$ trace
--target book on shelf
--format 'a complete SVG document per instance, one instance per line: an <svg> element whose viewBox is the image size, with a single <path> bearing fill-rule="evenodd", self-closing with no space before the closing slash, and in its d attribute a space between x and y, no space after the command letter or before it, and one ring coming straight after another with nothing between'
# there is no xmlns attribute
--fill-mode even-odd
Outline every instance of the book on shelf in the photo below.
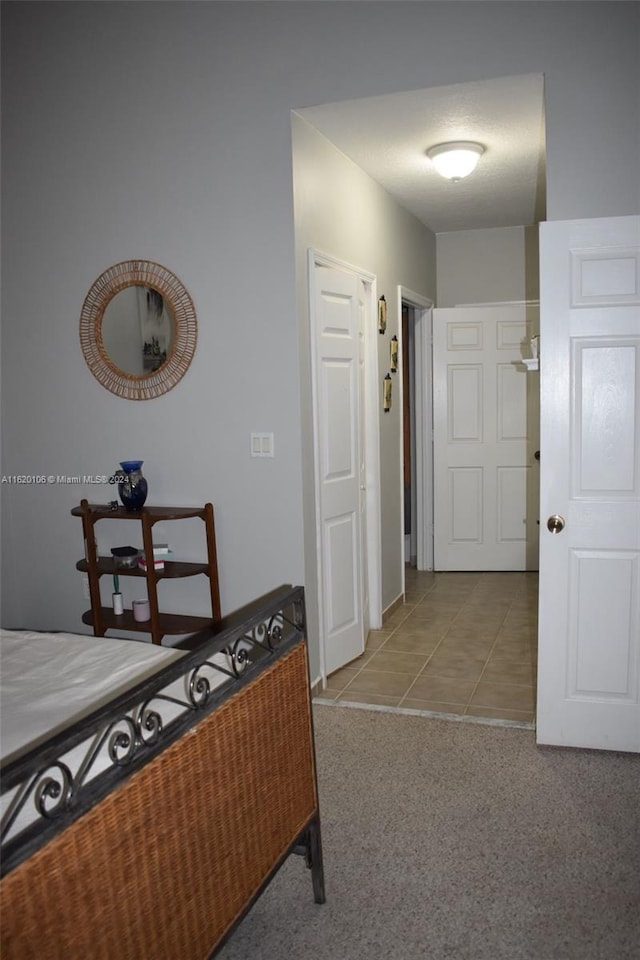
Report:
<svg viewBox="0 0 640 960"><path fill-rule="evenodd" d="M154 570L164 570L165 563L163 559L154 558L153 567ZM146 557L143 556L138 558L138 567L145 571L149 568Z"/></svg>
<svg viewBox="0 0 640 960"><path fill-rule="evenodd" d="M165 556L171 553L168 543L159 543L153 545L153 551L154 557L158 557Z"/></svg>

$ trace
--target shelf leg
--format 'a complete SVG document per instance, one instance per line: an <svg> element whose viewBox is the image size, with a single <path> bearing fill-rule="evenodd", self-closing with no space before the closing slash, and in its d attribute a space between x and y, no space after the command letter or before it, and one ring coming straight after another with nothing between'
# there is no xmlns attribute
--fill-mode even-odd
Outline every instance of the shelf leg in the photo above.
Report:
<svg viewBox="0 0 640 960"><path fill-rule="evenodd" d="M212 503L205 504L204 516L206 531L207 546L209 569L209 583L210 587L212 616L214 621L218 621L222 618L220 598L218 570L215 532L214 513L214 509Z"/></svg>

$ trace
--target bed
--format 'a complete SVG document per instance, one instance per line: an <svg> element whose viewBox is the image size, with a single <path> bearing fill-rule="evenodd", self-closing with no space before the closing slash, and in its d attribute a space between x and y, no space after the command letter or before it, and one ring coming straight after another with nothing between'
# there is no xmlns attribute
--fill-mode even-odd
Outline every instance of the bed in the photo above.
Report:
<svg viewBox="0 0 640 960"><path fill-rule="evenodd" d="M36 721L27 733L15 703L3 704L7 756L2 765L2 810L1 953L3 960L115 960L202 960L216 954L290 853L302 854L308 867L315 902L325 901L321 838L302 588L283 586L221 621L214 628L184 639L173 650L160 650L157 664L142 656L136 670L115 670L115 685L87 703L67 692L71 716ZM26 673L33 700L39 688L19 651L24 637L12 636L8 645L18 650L18 671ZM110 644L110 640L83 637L91 646ZM119 641L137 647L152 647L135 641Z"/></svg>

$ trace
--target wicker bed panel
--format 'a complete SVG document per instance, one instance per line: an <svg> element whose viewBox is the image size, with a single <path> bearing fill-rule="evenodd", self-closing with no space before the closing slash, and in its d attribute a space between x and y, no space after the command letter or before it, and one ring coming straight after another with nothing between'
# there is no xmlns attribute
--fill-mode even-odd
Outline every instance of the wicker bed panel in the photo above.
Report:
<svg viewBox="0 0 640 960"><path fill-rule="evenodd" d="M209 957L302 831L318 812L305 645L301 643L202 721L196 728L142 769L114 793L6 877L2 882L3 960L144 960L202 960Z"/></svg>

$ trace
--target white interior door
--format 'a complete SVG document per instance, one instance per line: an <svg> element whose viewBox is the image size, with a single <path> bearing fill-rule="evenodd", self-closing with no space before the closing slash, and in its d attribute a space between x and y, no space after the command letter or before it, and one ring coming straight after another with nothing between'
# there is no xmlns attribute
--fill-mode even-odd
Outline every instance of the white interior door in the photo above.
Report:
<svg viewBox="0 0 640 960"><path fill-rule="evenodd" d="M319 505L321 627L327 675L363 653L365 641L365 608L368 616L368 596L364 564L366 553L366 492L363 419L364 375L364 296L362 280L351 274L316 264L314 272L314 315L317 481Z"/></svg>
<svg viewBox="0 0 640 960"><path fill-rule="evenodd" d="M541 541L537 739L541 743L640 752L640 216L605 219L544 223L541 229Z"/></svg>
<svg viewBox="0 0 640 960"><path fill-rule="evenodd" d="M539 467L535 457L539 439L539 386L537 373L528 373L521 359L530 357L529 340L538 330L538 305L501 304L489 306L434 309L433 314L434 418L434 564L436 570L512 571L538 568L538 518Z"/></svg>

